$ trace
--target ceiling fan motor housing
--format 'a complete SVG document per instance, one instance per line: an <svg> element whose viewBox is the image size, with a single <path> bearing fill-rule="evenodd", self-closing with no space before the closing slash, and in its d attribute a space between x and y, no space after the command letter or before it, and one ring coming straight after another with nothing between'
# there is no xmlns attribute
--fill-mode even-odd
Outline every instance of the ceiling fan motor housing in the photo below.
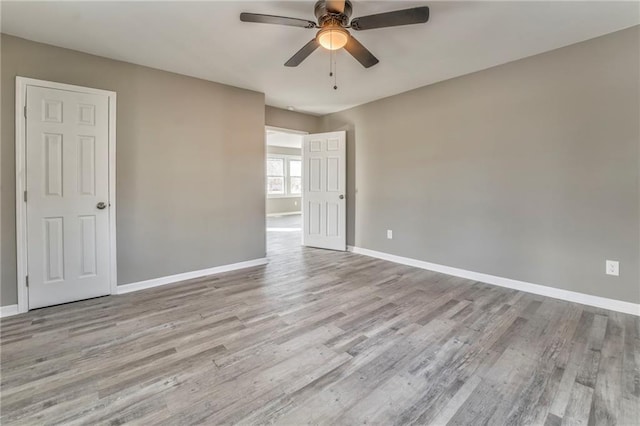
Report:
<svg viewBox="0 0 640 426"><path fill-rule="evenodd" d="M314 9L314 13L318 21L318 25L321 27L329 26L329 25L346 27L348 25L353 9L350 0L345 0L344 9L342 13L333 13L327 10L326 1L320 0L316 2Z"/></svg>

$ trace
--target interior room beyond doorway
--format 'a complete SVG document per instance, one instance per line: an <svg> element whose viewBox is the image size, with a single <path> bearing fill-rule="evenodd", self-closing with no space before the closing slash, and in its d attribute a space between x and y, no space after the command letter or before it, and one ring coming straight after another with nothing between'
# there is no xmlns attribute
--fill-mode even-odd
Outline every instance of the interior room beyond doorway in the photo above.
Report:
<svg viewBox="0 0 640 426"><path fill-rule="evenodd" d="M266 200L268 251L279 250L289 247L296 247L301 245L301 229L302 221L301 216L303 183L302 168L302 146L304 133L283 129L266 127Z"/></svg>

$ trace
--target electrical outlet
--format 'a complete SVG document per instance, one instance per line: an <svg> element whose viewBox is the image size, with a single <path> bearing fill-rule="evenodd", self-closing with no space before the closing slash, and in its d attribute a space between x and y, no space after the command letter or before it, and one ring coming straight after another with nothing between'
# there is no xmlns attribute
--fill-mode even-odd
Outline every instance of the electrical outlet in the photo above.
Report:
<svg viewBox="0 0 640 426"><path fill-rule="evenodd" d="M619 263L618 261L606 260L606 274L609 275L615 276L619 276Z"/></svg>
<svg viewBox="0 0 640 426"><path fill-rule="evenodd" d="M387 230L387 239L393 239L393 231L391 230Z"/></svg>

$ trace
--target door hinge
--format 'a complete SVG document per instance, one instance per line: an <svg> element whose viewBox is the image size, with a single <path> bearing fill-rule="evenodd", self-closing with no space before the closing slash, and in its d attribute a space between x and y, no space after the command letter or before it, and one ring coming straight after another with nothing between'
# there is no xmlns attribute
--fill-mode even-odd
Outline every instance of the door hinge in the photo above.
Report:
<svg viewBox="0 0 640 426"><path fill-rule="evenodd" d="M24 202L27 202L27 191L25 190L23 194Z"/></svg>
<svg viewBox="0 0 640 426"><path fill-rule="evenodd" d="M24 113L24 117L26 120L27 116L27 106L25 105L23 109Z"/></svg>
<svg viewBox="0 0 640 426"><path fill-rule="evenodd" d="M29 287L29 278L28 274L25 278L26 283L26 287Z"/></svg>

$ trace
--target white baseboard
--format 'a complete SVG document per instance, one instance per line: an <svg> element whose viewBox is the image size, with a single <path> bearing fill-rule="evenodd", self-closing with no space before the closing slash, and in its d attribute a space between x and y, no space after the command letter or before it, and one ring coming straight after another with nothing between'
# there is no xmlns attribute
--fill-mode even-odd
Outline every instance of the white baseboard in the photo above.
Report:
<svg viewBox="0 0 640 426"><path fill-rule="evenodd" d="M295 212L291 212L273 213L267 214L267 217L274 217L292 215L299 215L303 212L299 211L293 211Z"/></svg>
<svg viewBox="0 0 640 426"><path fill-rule="evenodd" d="M549 297L615 311L633 315L640 316L640 304L636 304L572 291L495 276L413 259L348 245L348 250L354 253L368 256L406 265L481 282Z"/></svg>
<svg viewBox="0 0 640 426"><path fill-rule="evenodd" d="M0 307L0 318L5 317L12 316L18 314L18 305L16 304L14 305L9 305Z"/></svg>
<svg viewBox="0 0 640 426"><path fill-rule="evenodd" d="M252 267L268 264L266 257L257 259L209 268L201 270L182 273L133 283L118 286L118 290L117 294L123 294L179 282L196 278Z"/></svg>

